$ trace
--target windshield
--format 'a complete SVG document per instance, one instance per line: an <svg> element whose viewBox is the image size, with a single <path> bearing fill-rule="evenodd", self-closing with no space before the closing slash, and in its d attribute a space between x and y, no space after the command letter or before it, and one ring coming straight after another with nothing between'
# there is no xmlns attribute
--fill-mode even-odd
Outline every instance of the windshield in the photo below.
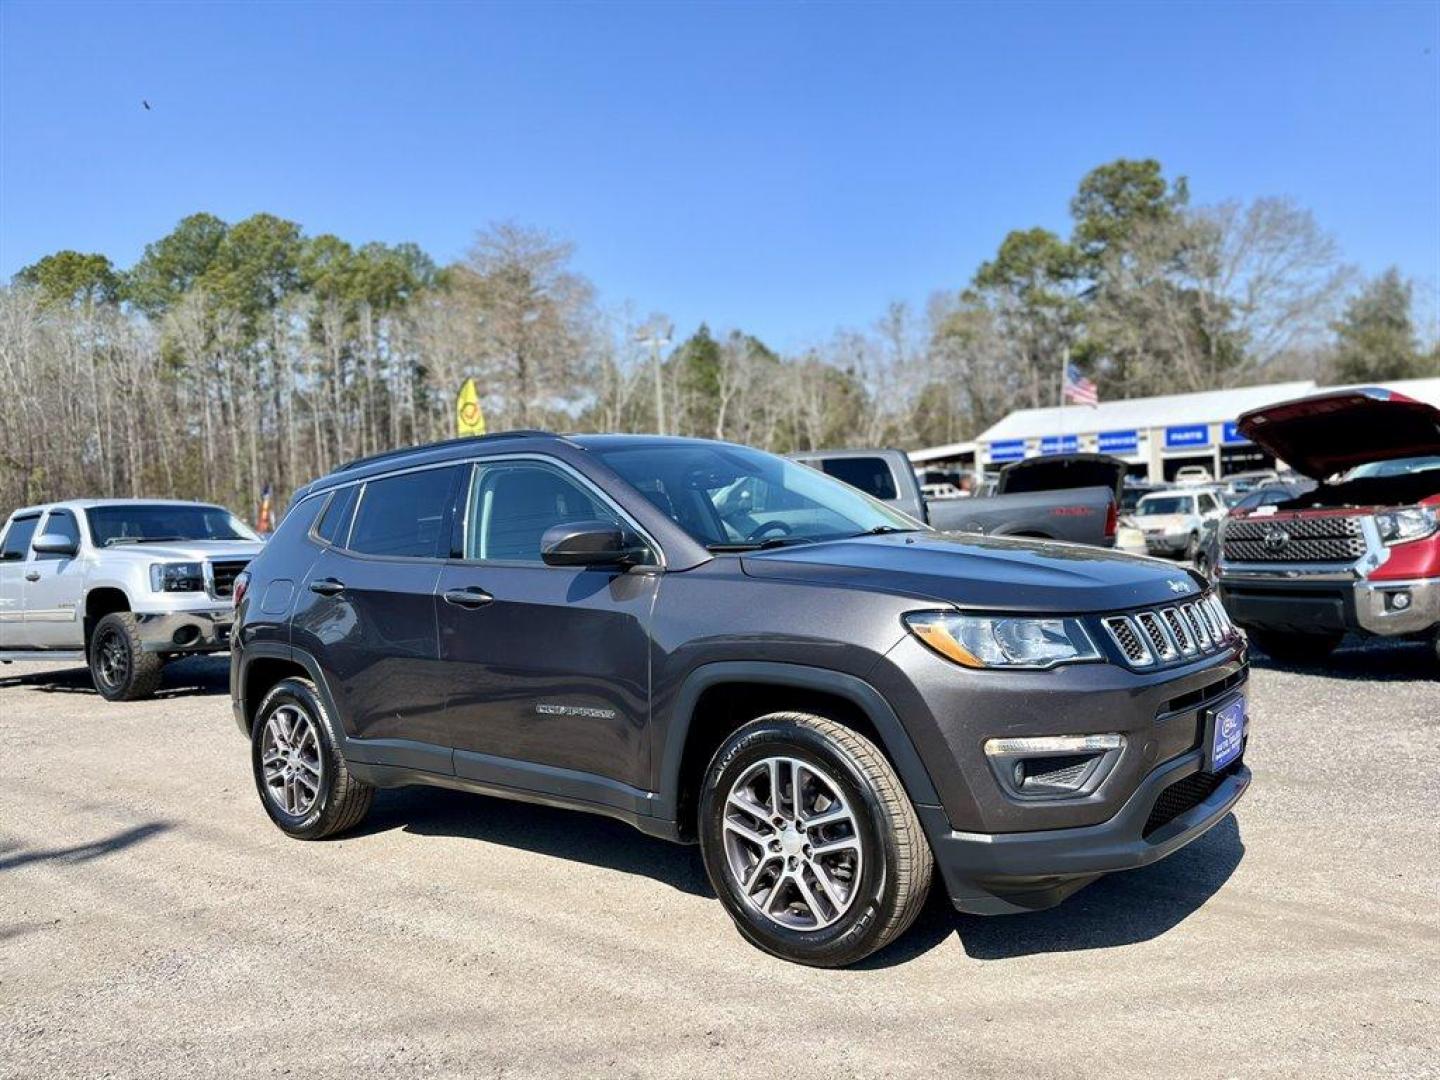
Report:
<svg viewBox="0 0 1440 1080"><path fill-rule="evenodd" d="M1257 489L1248 493L1233 506L1235 510L1248 510L1263 506L1276 506L1295 497L1299 492L1286 487L1276 487L1272 486Z"/></svg>
<svg viewBox="0 0 1440 1080"><path fill-rule="evenodd" d="M137 504L96 507L85 511L94 544L101 547L124 543L142 543L172 541L229 540L259 540L258 536L231 513L219 507L198 505L154 505Z"/></svg>
<svg viewBox="0 0 1440 1080"><path fill-rule="evenodd" d="M1186 514L1192 512L1193 501L1188 497L1165 496L1156 498L1145 498L1140 501L1137 511L1138 516L1151 516L1181 514Z"/></svg>
<svg viewBox="0 0 1440 1080"><path fill-rule="evenodd" d="M1344 476L1345 481L1360 479L1394 477L1440 469L1440 456L1424 456L1369 463L1355 467Z"/></svg>
<svg viewBox="0 0 1440 1080"><path fill-rule="evenodd" d="M1124 511L1131 511L1135 510L1140 500L1146 493L1144 489L1127 488L1123 490L1121 496L1120 509Z"/></svg>
<svg viewBox="0 0 1440 1080"><path fill-rule="evenodd" d="M851 487L809 467L763 452L736 446L672 444L606 449L598 456L690 535L712 550L743 550L882 532L919 530L924 526Z"/></svg>

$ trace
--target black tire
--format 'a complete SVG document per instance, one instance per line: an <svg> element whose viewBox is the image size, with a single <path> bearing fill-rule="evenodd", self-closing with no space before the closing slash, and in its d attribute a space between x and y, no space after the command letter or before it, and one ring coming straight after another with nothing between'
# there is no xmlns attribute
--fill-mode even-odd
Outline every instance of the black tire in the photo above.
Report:
<svg viewBox="0 0 1440 1080"><path fill-rule="evenodd" d="M87 648L88 664L97 692L109 701L134 701L152 696L160 685L164 662L161 655L143 651L136 616L130 612L115 612L102 617L92 631Z"/></svg>
<svg viewBox="0 0 1440 1080"><path fill-rule="evenodd" d="M252 728L252 770L262 805L271 819L283 831L294 838L310 840L319 839L351 829L362 821L372 805L375 789L351 775L339 750L335 727L314 684L306 679L288 678L275 685L260 702ZM318 791L313 803L298 813L289 812L266 782L262 759L269 720L282 709L296 709L309 720L318 742L315 757L319 772Z"/></svg>
<svg viewBox="0 0 1440 1080"><path fill-rule="evenodd" d="M908 797L889 762L874 744L851 729L818 716L791 711L762 716L737 730L717 750L706 771L699 807L699 835L707 873L714 889L742 934L757 947L780 958L812 966L839 967L857 962L889 944L910 926L926 901L933 869L933 856ZM732 787L756 763L780 755L822 768L853 810L863 859L844 914L824 929L791 929L762 914L748 901L726 855L724 820Z"/></svg>
<svg viewBox="0 0 1440 1080"><path fill-rule="evenodd" d="M1250 642L1275 660L1298 664L1317 663L1328 657L1338 646L1344 634L1332 633L1281 633L1273 631L1248 630Z"/></svg>

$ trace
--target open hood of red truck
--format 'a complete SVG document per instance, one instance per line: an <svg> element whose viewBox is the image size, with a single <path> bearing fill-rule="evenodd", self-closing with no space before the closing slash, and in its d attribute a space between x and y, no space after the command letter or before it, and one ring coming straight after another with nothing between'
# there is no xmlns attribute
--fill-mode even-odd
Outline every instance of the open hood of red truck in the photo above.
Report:
<svg viewBox="0 0 1440 1080"><path fill-rule="evenodd" d="M1241 415L1237 425L1240 433L1305 475L1321 480L1365 463L1440 454L1440 408L1381 388L1369 387L1324 393L1257 409Z"/></svg>

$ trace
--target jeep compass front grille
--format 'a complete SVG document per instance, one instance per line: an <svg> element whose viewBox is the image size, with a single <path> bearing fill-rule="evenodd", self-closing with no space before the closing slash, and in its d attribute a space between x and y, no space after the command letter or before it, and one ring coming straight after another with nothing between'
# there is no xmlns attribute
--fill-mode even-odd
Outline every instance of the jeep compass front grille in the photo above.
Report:
<svg viewBox="0 0 1440 1080"><path fill-rule="evenodd" d="M1327 515L1318 517L1285 519L1253 518L1224 521L1222 526L1223 554L1226 562L1354 562L1366 553L1366 543L1361 526L1362 518L1353 516Z"/></svg>
<svg viewBox="0 0 1440 1080"><path fill-rule="evenodd" d="M1235 631L1218 599L1212 592L1199 600L1166 607L1104 617L1101 622L1128 665L1137 668L1161 666L1214 654L1227 646Z"/></svg>

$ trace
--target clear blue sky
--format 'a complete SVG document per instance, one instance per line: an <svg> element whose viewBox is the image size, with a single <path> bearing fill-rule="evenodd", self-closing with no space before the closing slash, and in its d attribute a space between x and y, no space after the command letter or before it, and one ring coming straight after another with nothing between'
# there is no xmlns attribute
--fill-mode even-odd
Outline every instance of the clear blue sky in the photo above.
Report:
<svg viewBox="0 0 1440 1080"><path fill-rule="evenodd" d="M1440 277L1440 7L1432 3L1317 4L703 5L64 4L3 0L0 4L0 276L62 247L102 252L124 267L185 214L204 209L232 221L263 209L355 241L416 241L442 262L462 255L477 226L503 217L549 228L578 244L576 266L594 280L605 303L669 312L685 331L699 321L744 328L788 349L873 320L892 297L921 304L934 289L961 286L1009 229L1039 224L1065 230L1067 201L1085 170L1119 156L1157 156L1171 173L1189 175L1196 202L1287 193L1309 207L1367 273L1394 262L1433 292Z"/></svg>

